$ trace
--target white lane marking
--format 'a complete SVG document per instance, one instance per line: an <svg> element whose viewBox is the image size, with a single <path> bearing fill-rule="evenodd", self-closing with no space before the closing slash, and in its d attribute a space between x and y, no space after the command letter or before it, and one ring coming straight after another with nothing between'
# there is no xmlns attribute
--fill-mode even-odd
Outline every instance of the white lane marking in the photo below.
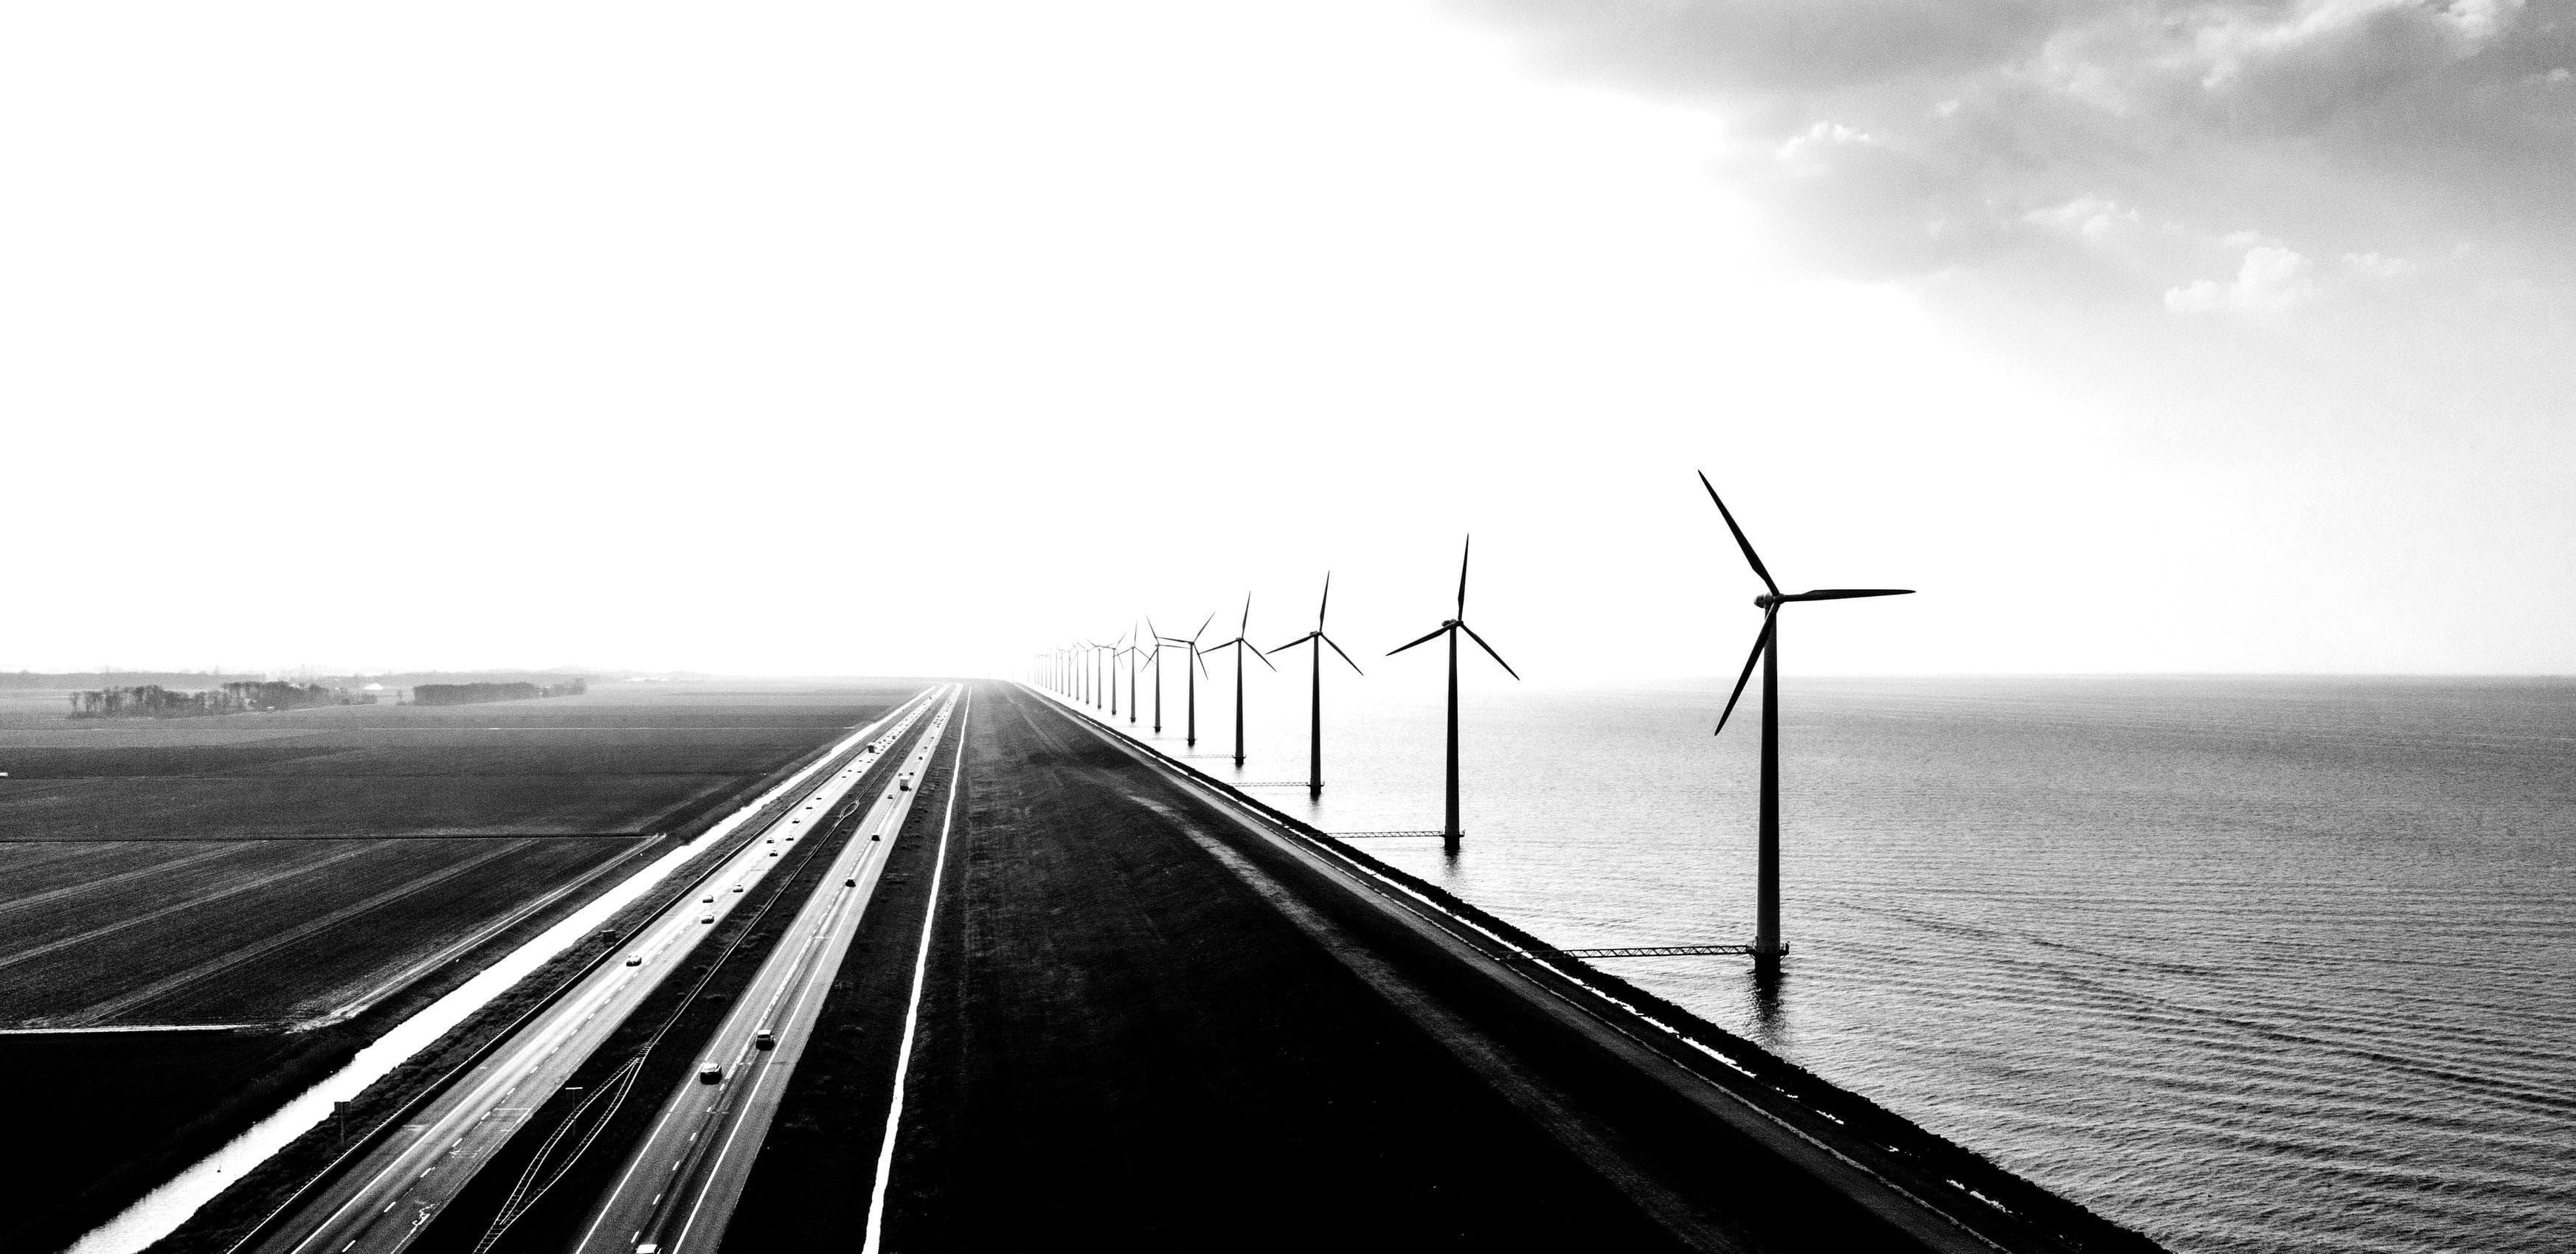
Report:
<svg viewBox="0 0 2576 1254"><path fill-rule="evenodd" d="M500 1096L509 1097L537 1064L520 1049L504 1049L468 1075L483 1076L479 1089L470 1089L442 1115L437 1116L434 1127L449 1127L464 1114L497 1102L488 1095L492 1083L512 1083ZM299 1254L339 1225L342 1217L378 1193L384 1183L410 1167L421 1147L434 1144L434 1132L397 1152L378 1174L337 1207L292 1247ZM629 980L622 974L611 983L576 992L559 1008L531 1028L530 1045L543 1042L549 1034L568 1034L581 1025L564 1023L563 1013L586 1004L600 1010ZM909 714L900 706L880 719L876 727L901 717L902 723L864 750L876 754L886 740L899 736L939 702L940 689L932 688L907 701ZM813 768L809 767L736 813L755 812L807 780ZM655 953L686 931L684 916L676 916L663 930L663 944L655 946ZM758 846L747 846L736 862L758 863L751 853ZM730 818L710 831L729 831L739 821Z"/></svg>
<svg viewBox="0 0 2576 1254"><path fill-rule="evenodd" d="M609 1218L609 1212L635 1175L645 1164L645 1155L639 1154L606 1197L599 1214L573 1249L577 1251L589 1248L599 1226ZM920 707L889 735L898 736L909 730L914 721L940 704L940 698L947 693L945 688L934 688L926 691ZM642 1143L648 1147L660 1138L672 1119L681 1112L675 1109L666 1113ZM746 845L741 857L756 864L760 844ZM673 935L689 930L684 926L675 922ZM935 719L931 730L935 733L946 719ZM683 1164L674 1162L671 1169L675 1171Z"/></svg>
<svg viewBox="0 0 2576 1254"><path fill-rule="evenodd" d="M958 738L937 854L902 1039L900 1043L887 1123L871 1192L862 1254L881 1254L884 1204L888 1188L923 990L932 943L936 910L953 824L954 808L963 783L962 756L966 738L962 733Z"/></svg>

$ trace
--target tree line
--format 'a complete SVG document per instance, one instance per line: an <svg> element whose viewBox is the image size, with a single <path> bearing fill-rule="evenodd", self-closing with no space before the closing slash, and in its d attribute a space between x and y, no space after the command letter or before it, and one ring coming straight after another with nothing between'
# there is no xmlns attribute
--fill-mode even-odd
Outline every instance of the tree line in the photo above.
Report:
<svg viewBox="0 0 2576 1254"><path fill-rule="evenodd" d="M152 683L69 693L73 718L164 718L224 715L256 711L287 710L329 705L374 704L374 694L350 693L348 689L279 681L244 681L223 684L219 688L194 692L174 690Z"/></svg>
<svg viewBox="0 0 2576 1254"><path fill-rule="evenodd" d="M578 676L558 682L542 685L530 682L486 682L447 684L418 684L412 690L412 702L419 705L452 705L578 695L586 692L586 681Z"/></svg>

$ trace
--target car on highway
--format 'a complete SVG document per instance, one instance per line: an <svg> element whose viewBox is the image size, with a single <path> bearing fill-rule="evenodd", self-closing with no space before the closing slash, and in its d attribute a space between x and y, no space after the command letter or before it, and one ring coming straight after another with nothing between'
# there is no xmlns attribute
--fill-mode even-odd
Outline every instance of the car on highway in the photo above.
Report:
<svg viewBox="0 0 2576 1254"><path fill-rule="evenodd" d="M774 1049L776 1042L772 1030L767 1028L757 1030L754 1040L755 1049L764 1050Z"/></svg>
<svg viewBox="0 0 2576 1254"><path fill-rule="evenodd" d="M626 960L624 965L631 967L636 967L642 965L643 960L640 955L629 955Z"/></svg>
<svg viewBox="0 0 2576 1254"><path fill-rule="evenodd" d="M716 1063L706 1063L698 1070L698 1078L702 1083L711 1084L719 1083L723 1077L723 1069L721 1065Z"/></svg>
<svg viewBox="0 0 2576 1254"><path fill-rule="evenodd" d="M711 904L715 901L715 897L712 895L708 895L702 898L702 902L706 904Z"/></svg>
<svg viewBox="0 0 2576 1254"><path fill-rule="evenodd" d="M703 916L700 923L710 925L715 921L712 913Z"/></svg>
<svg viewBox="0 0 2576 1254"><path fill-rule="evenodd" d="M844 883L845 887L857 887L857 882L855 878L847 878Z"/></svg>
<svg viewBox="0 0 2576 1254"><path fill-rule="evenodd" d="M744 891L744 885L738 884L732 887L732 892L739 893Z"/></svg>

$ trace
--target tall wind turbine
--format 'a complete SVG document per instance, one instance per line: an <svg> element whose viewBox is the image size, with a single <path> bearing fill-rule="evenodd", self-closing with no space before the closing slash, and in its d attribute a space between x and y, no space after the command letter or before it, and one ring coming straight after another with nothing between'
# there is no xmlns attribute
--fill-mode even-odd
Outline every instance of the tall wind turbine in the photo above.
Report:
<svg viewBox="0 0 2576 1254"><path fill-rule="evenodd" d="M1160 659L1168 644L1147 616L1145 621L1146 635L1144 639L1152 642L1152 647L1147 651L1151 657L1150 666L1153 673L1153 715L1151 731L1154 736L1159 736L1162 729L1162 668Z"/></svg>
<svg viewBox="0 0 2576 1254"><path fill-rule="evenodd" d="M1140 714L1138 684L1140 664L1139 658L1147 651L1138 643L1124 643L1120 654L1127 659L1128 671L1128 720L1131 726L1138 722ZM1141 641L1143 637L1138 634L1135 624L1131 623L1131 628L1125 640L1132 641Z"/></svg>
<svg viewBox="0 0 2576 1254"><path fill-rule="evenodd" d="M1244 675L1243 657L1246 650L1273 670L1277 669L1258 648L1248 642L1248 618L1251 595L1248 591L1238 636L1208 649L1210 653L1229 648L1235 648L1235 691L1234 714L1235 742L1233 763L1239 769L1245 764Z"/></svg>
<svg viewBox="0 0 2576 1254"><path fill-rule="evenodd" d="M1107 700L1106 711L1113 722L1118 714L1118 689L1116 672L1118 661L1125 653L1128 637L1123 634L1109 645L1092 644L1106 691Z"/></svg>
<svg viewBox="0 0 2576 1254"><path fill-rule="evenodd" d="M1764 678L1759 778L1757 923L1753 954L1757 972L1776 972L1785 949L1780 939L1778 889L1779 850L1778 611L1786 603L1912 594L1911 589L1818 589L1796 594L1783 594L1703 472L1698 475L1750 566L1768 590L1752 602L1765 613L1751 653L1715 730L1721 733L1758 662Z"/></svg>
<svg viewBox="0 0 2576 1254"><path fill-rule="evenodd" d="M1445 824L1442 833L1444 852L1457 853L1463 835L1460 820L1458 634L1463 632L1517 680L1517 673L1462 619L1472 537L1462 547L1461 575L1457 598L1457 617L1446 621L1437 629L1388 653L1389 657L1446 634L1448 638L1448 674L1446 720L1446 769Z"/></svg>
<svg viewBox="0 0 2576 1254"><path fill-rule="evenodd" d="M1174 637L1158 637L1163 643L1186 649L1190 663L1184 667L1187 685L1185 747L1195 747L1195 679L1205 669L1197 643L1213 619L1212 611L1192 636L1185 639Z"/></svg>
<svg viewBox="0 0 2576 1254"><path fill-rule="evenodd" d="M1275 653L1304 644L1311 644L1314 650L1310 696L1310 796L1319 794L1323 785L1321 765L1321 660L1324 648L1328 646L1358 673L1364 674L1342 649L1324 633L1325 615L1329 602L1330 576L1327 572L1319 605L1317 628L1310 633L1270 651Z"/></svg>

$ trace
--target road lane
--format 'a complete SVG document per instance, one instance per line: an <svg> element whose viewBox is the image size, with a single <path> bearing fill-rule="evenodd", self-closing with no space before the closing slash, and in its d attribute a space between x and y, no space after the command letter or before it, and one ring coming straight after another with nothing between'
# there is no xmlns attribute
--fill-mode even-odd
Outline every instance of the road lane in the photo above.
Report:
<svg viewBox="0 0 2576 1254"><path fill-rule="evenodd" d="M648 1135L621 1166L616 1184L584 1220L578 1254L608 1254L651 1244L663 1254L681 1250L717 1249L781 1100L918 792L945 740L953 735L962 749L965 716L954 693L884 789L858 830L870 839L852 838L787 932L788 941L773 952L700 1054L700 1063L721 1067L721 1080L708 1084L692 1073L666 1100ZM772 1032L773 1049L758 1048L757 1033Z"/></svg>
<svg viewBox="0 0 2576 1254"><path fill-rule="evenodd" d="M659 984L746 895L741 891L777 866L780 847L821 822L946 694L951 686L934 687L837 744L811 766L739 812L745 819L759 814L780 795L808 788L807 797L702 879L703 889L684 896L638 932L619 961L602 965L342 1176L268 1230L256 1248L268 1254L380 1254L405 1248L522 1123ZM710 836L725 840L731 829L721 824Z"/></svg>

